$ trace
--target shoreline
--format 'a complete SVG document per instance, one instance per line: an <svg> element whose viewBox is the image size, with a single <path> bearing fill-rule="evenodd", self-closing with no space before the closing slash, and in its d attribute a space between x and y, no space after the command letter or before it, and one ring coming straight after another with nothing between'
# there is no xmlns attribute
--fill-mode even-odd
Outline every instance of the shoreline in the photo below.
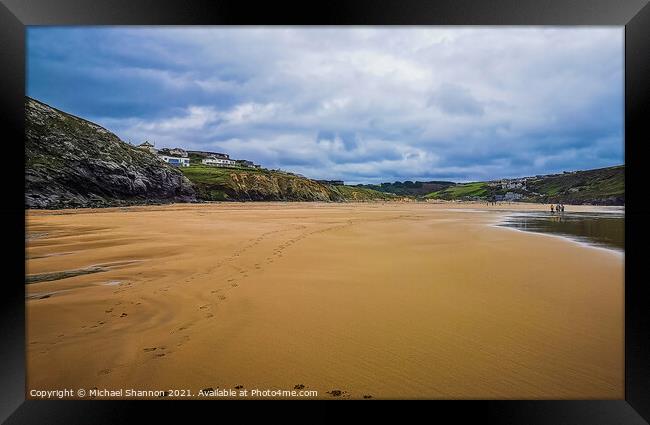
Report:
<svg viewBox="0 0 650 425"><path fill-rule="evenodd" d="M488 205L483 201L465 201L455 200L451 201L441 200L429 201L413 199L411 200L365 200L361 201L351 200L338 202L334 201L327 202L323 201L258 201L254 200L238 201L212 201L178 202L174 201L166 203L140 203L124 205L117 205L86 207L76 207L52 209L42 208L25 208L25 212L32 211L58 212L71 211L97 211L121 209L150 208L171 206L210 205L247 205L284 204L288 205L299 204L322 204L326 205L367 204L398 204L439 205L471 205L487 207L522 206L542 207L546 208L551 204L543 203L521 202L514 201L510 202L502 201L496 205ZM569 207L586 208L625 208L625 205L578 204L564 204Z"/></svg>

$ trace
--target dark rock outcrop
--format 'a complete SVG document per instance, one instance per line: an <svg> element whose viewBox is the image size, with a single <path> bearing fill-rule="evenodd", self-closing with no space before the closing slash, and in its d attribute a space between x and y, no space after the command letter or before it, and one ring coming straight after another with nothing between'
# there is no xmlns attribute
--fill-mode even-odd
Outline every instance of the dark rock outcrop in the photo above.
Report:
<svg viewBox="0 0 650 425"><path fill-rule="evenodd" d="M192 184L179 170L160 161L155 155L135 148L119 139L116 135L93 123L63 112L30 98L26 98L25 183L25 204L27 208L49 208L96 207L174 202L190 202L195 200L195 192Z"/></svg>

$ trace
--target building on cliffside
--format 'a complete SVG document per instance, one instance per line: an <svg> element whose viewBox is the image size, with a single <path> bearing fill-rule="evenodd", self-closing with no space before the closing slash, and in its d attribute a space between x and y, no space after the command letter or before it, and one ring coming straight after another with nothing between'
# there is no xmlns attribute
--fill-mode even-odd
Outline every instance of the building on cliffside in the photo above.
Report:
<svg viewBox="0 0 650 425"><path fill-rule="evenodd" d="M523 195L520 193L512 192L508 191L503 197L505 201L514 201L519 200L523 198Z"/></svg>
<svg viewBox="0 0 650 425"><path fill-rule="evenodd" d="M205 151L187 151L189 155L190 154L191 154L203 157L212 157L224 159L229 159L229 155L224 153Z"/></svg>
<svg viewBox="0 0 650 425"><path fill-rule="evenodd" d="M207 158L201 160L202 164L206 165L222 167L227 167L236 165L235 161L228 158L218 157L213 155Z"/></svg>
<svg viewBox="0 0 650 425"><path fill-rule="evenodd" d="M315 180L318 182L322 184L326 184L331 185L340 186L344 185L344 181L342 180Z"/></svg>
<svg viewBox="0 0 650 425"><path fill-rule="evenodd" d="M252 161L246 160L236 160L236 164L239 166L243 167L256 168L260 168L262 167L258 164L254 164Z"/></svg>
<svg viewBox="0 0 650 425"><path fill-rule="evenodd" d="M146 141L136 147L139 149L144 150L149 152L153 154L157 154L157 150L154 145L148 141Z"/></svg>
<svg viewBox="0 0 650 425"><path fill-rule="evenodd" d="M190 165L190 158L188 157L180 157L164 155L158 155L159 158L163 161L173 166L182 167L189 167Z"/></svg>
<svg viewBox="0 0 650 425"><path fill-rule="evenodd" d="M188 154L184 149L180 148L174 148L169 150L170 154L173 156L180 157L184 157L182 158L188 157Z"/></svg>

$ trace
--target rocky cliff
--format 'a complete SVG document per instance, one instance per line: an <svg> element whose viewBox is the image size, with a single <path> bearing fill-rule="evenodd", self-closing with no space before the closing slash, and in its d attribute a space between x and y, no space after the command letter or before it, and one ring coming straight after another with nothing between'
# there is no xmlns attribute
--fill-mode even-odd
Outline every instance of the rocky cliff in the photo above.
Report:
<svg viewBox="0 0 650 425"><path fill-rule="evenodd" d="M105 129L93 123L63 112L30 98L26 98L25 183L25 203L27 208L48 208L95 207L155 203L195 201L195 191L191 183L179 170L160 161L155 155L136 149Z"/></svg>

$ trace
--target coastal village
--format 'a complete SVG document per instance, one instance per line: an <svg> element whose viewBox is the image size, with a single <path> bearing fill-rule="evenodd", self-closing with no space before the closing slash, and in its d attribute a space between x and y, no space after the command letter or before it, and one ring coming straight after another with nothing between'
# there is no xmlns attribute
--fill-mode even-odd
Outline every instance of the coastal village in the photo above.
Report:
<svg viewBox="0 0 650 425"><path fill-rule="evenodd" d="M232 167L255 168L261 168L261 165L253 163L252 161L240 159L236 160L230 158L229 154L206 151L191 151L180 148L165 148L157 149L153 143L146 141L137 146L137 148L151 153L158 156L160 160L176 167L189 167L191 163L191 158L193 157L200 161L203 165L219 167Z"/></svg>
<svg viewBox="0 0 650 425"><path fill-rule="evenodd" d="M536 183L541 180L576 174L576 171L564 171L561 173L508 179L504 179L486 182L487 187L506 193L502 194L498 194L494 196L494 201L503 201L510 202L522 200L528 195L538 196L542 196L542 194L530 189L529 185ZM569 188L569 192L574 193L580 191L580 187Z"/></svg>

